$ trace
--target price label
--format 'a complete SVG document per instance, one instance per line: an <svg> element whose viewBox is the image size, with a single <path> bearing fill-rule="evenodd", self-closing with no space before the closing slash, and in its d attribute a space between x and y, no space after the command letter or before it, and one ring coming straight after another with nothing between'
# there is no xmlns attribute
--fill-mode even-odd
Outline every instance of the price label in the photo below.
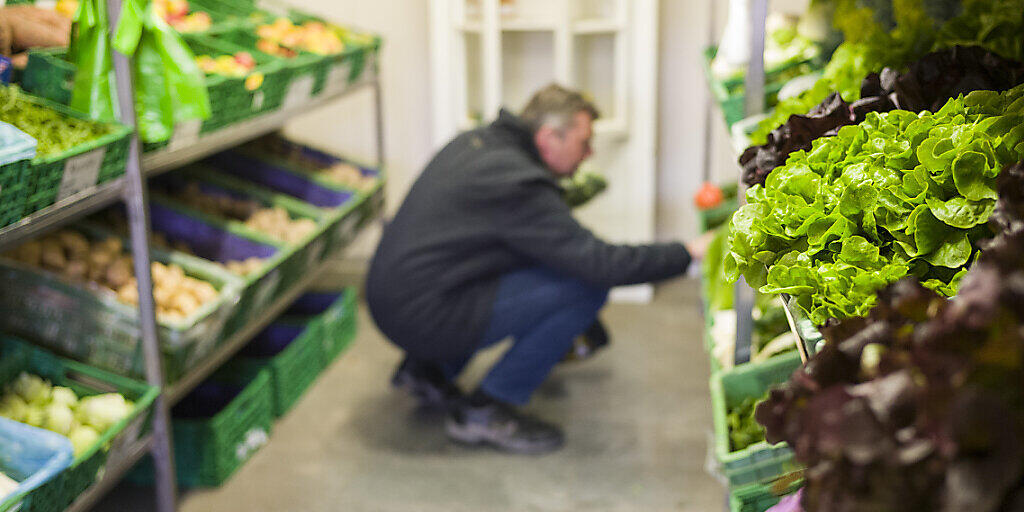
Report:
<svg viewBox="0 0 1024 512"><path fill-rule="evenodd" d="M57 202L65 199L93 186L97 183L98 176L106 150L105 146L86 153L69 158L65 163L62 180L58 191Z"/></svg>
<svg viewBox="0 0 1024 512"><path fill-rule="evenodd" d="M307 259L306 264L306 268L311 269L317 266L317 265L323 256L325 248L325 241L322 237L313 241L308 247L308 252L306 255Z"/></svg>
<svg viewBox="0 0 1024 512"><path fill-rule="evenodd" d="M256 4L259 9L278 16L286 16L289 14L288 7L277 2L265 0L261 0Z"/></svg>
<svg viewBox="0 0 1024 512"><path fill-rule="evenodd" d="M326 94L332 94L339 93L347 88L351 71L351 64L346 61L334 65L329 72L325 86Z"/></svg>
<svg viewBox="0 0 1024 512"><path fill-rule="evenodd" d="M290 109L298 107L307 103L311 99L314 82L314 75L308 74L293 81L290 85L283 101L283 109Z"/></svg>
<svg viewBox="0 0 1024 512"><path fill-rule="evenodd" d="M263 90L257 90L253 95L252 103L251 106L254 111L259 111L262 109L265 97Z"/></svg>
<svg viewBox="0 0 1024 512"><path fill-rule="evenodd" d="M174 130L168 144L169 150L174 151L183 148L193 146L198 141L201 127L201 120L196 119L178 123L175 125Z"/></svg>

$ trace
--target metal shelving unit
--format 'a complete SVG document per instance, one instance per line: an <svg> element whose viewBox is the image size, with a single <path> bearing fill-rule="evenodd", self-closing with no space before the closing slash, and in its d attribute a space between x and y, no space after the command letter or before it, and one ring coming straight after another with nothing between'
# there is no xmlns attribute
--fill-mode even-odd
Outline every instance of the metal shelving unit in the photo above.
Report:
<svg viewBox="0 0 1024 512"><path fill-rule="evenodd" d="M177 382L169 386L164 385L150 272L149 233L149 210L146 178L182 166L278 129L297 116L367 88L373 90L378 166L384 166L383 114L380 76L375 63L368 62L362 78L344 89L326 92L306 102L263 115L187 141L178 141L169 148L141 156L139 139L133 135L130 144L125 176L104 184L93 187L0 230L0 252L121 200L126 204L135 274L138 278L141 338L147 382L163 389L154 404L152 433L139 440L96 482L73 502L67 512L85 512L98 502L147 452L153 456L156 480L156 512L174 512L177 508L177 493L169 412L170 408L210 375L283 311L322 274L327 265L323 263L275 301L265 313L229 337L202 363ZM129 58L114 51L112 56L123 124L135 126L134 96ZM106 0L112 31L121 13L121 0ZM368 198L380 204L382 197Z"/></svg>
<svg viewBox="0 0 1024 512"><path fill-rule="evenodd" d="M749 8L748 28L750 35L749 59L745 76L745 118L763 113L765 109L765 70L764 65L765 27L768 10L768 0L748 0ZM754 291L741 275L735 286L735 298L734 302L737 320L736 333L736 363L749 361L753 323L752 313L754 298ZM710 152L713 144L712 131L713 96L709 94L705 107L705 150L702 160L704 181L709 180L712 173ZM709 45L716 44L714 29L716 22L716 6L720 3L713 0L709 4ZM745 202L745 185L742 180L742 173L738 173L738 200L741 207Z"/></svg>

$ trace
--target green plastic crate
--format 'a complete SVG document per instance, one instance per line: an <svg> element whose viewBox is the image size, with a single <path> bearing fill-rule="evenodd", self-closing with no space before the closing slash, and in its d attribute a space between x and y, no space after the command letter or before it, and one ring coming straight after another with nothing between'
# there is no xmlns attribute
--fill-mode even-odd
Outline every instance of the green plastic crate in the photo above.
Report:
<svg viewBox="0 0 1024 512"><path fill-rule="evenodd" d="M701 232L706 232L716 228L728 222L739 207L738 198L730 198L724 200L720 205L706 210L701 210L698 212L699 220L699 228Z"/></svg>
<svg viewBox="0 0 1024 512"><path fill-rule="evenodd" d="M754 484L731 489L729 495L730 512L763 512L779 503L782 497L796 492L802 485L801 479L788 484L780 482L766 485Z"/></svg>
<svg viewBox="0 0 1024 512"><path fill-rule="evenodd" d="M273 427L273 402L270 373L262 369L245 382L230 382L244 386L241 392L222 409L210 418L172 418L176 472L179 485L187 487L216 487L222 485L268 441ZM135 483L148 484L154 481L152 460L146 459L134 469L128 478Z"/></svg>
<svg viewBox="0 0 1024 512"><path fill-rule="evenodd" d="M722 372L712 375L710 382L714 428L714 452L722 473L726 476L732 486L740 486L771 481L779 477L801 469L800 465L794 461L792 449L784 443L770 444L763 442L757 443L738 451L731 451L728 429L727 416L729 407L747 398L759 398L771 387L785 381L800 364L799 355L788 353L760 364L741 365L727 372Z"/></svg>
<svg viewBox="0 0 1024 512"><path fill-rule="evenodd" d="M262 150L258 141L238 148L232 151L268 164L283 173L295 174L300 179L310 181L314 186L333 191L351 193L352 197L336 208L320 208L327 223L326 247L322 259L326 260L337 254L354 240L361 229L374 219L379 217L384 211L384 187L387 179L385 170L347 158L335 157L341 161L376 172L377 180L372 189L360 191L355 190L325 177L316 169L267 151ZM334 156L319 150L313 150L329 156ZM296 149L305 147L295 144Z"/></svg>
<svg viewBox="0 0 1024 512"><path fill-rule="evenodd" d="M27 177L23 182L26 188L23 192L27 197L23 215L28 215L51 205L58 201L97 184L101 184L122 176L125 171L129 138L132 129L118 123L102 123L109 127L108 133L59 154L33 157L26 173ZM85 116L47 99L26 95L21 98L73 118L87 120ZM65 176L67 171L75 174Z"/></svg>
<svg viewBox="0 0 1024 512"><path fill-rule="evenodd" d="M725 118L726 123L729 127L746 117L745 109L745 94L742 89L743 78L724 81L716 79L711 72L711 65L718 48L710 47L704 50L703 66L705 75L714 98L719 105ZM765 94L765 101L767 106L772 106L777 100L777 95L784 85L786 80L779 80L777 74L791 69L795 66L806 64L806 62L800 62L774 70L770 70L766 73Z"/></svg>
<svg viewBox="0 0 1024 512"><path fill-rule="evenodd" d="M317 222L318 228L296 244L289 244L248 227L241 221L230 220L210 215L197 211L169 198L166 204L173 205L175 209L193 216L223 227L235 233L260 242L277 246L288 255L278 266L281 276L275 294L279 295L287 291L321 261L327 242L329 224L322 211L308 204L289 196L283 195L218 172L204 165L193 165L178 171L182 176L202 182L206 182L229 191L248 197L267 206L278 206L284 208L292 218L308 218Z"/></svg>
<svg viewBox="0 0 1024 512"><path fill-rule="evenodd" d="M73 80L76 69L75 65L64 58L66 52L66 48L29 49L28 62L25 69L22 81L23 88L37 96L42 97L63 105L70 103Z"/></svg>
<svg viewBox="0 0 1024 512"><path fill-rule="evenodd" d="M0 294L0 322L8 332L26 337L60 353L116 373L140 377L145 375L137 308L120 302L111 293L99 291L44 270L28 267L17 262L0 258L0 288L20 291ZM170 384L205 358L221 340L225 322L238 303L240 282L237 277L208 262L179 253L169 253L153 249L151 254L153 261L179 264L187 275L210 283L219 291L218 297L204 305L191 316L179 322L158 321L158 331L163 357L165 380ZM84 224L78 224L74 229L94 238L108 235Z"/></svg>
<svg viewBox="0 0 1024 512"><path fill-rule="evenodd" d="M191 137L216 131L263 113L273 111L281 107L287 85L291 80L291 69L282 65L278 59L257 53L252 53L257 65L253 73L263 74L263 81L259 88L249 91L245 85L247 77L230 77L214 74L206 75L205 80L211 107L211 117L202 121L192 121L197 127L178 127L182 144L192 144ZM25 85L26 89L57 103L66 104L70 101L71 90L76 66L64 59L65 53L62 48L30 51L29 64L26 69ZM245 51L241 47L205 36L205 32L184 36L185 41L194 55L209 55L213 57ZM147 152L160 150L170 145L179 144L173 135L170 140L145 144L144 148Z"/></svg>
<svg viewBox="0 0 1024 512"><path fill-rule="evenodd" d="M359 33L328 21L318 16L293 8L288 8L288 17L295 23L304 23L308 21L322 22L338 34L344 45L343 52L325 56L330 62L328 72L324 82L314 87L314 95L323 91L336 91L341 90L356 83L363 77L367 70L377 71L379 53L382 45L382 39L377 35L366 33Z"/></svg>
<svg viewBox="0 0 1024 512"><path fill-rule="evenodd" d="M19 221L23 216L26 197L25 191L30 160L22 157L28 156L27 150L34 146L31 138L14 128L8 126L11 134L10 146L8 146L14 153L6 152L6 159L15 159L0 166L0 229Z"/></svg>
<svg viewBox="0 0 1024 512"><path fill-rule="evenodd" d="M209 260L198 255L187 255L174 250L168 250L172 253L179 253L183 257L190 257L202 260L205 264L218 267L236 278L239 283L239 299L225 323L221 337L225 339L246 325L253 318L261 314L273 301L281 279L280 265L288 258L291 252L276 247L276 252L273 256L265 259L261 268L244 276L233 274L217 262ZM203 218L190 211L182 211L172 202L158 194L151 197L151 204L171 210L183 217L188 217L200 224L205 224L204 228L243 238L249 238L244 234L235 232L235 227L211 221L209 217ZM108 232L112 235L128 237L126 230L119 232L101 219L82 223L97 231ZM155 233L162 233L156 226L156 222L151 219L151 230Z"/></svg>
<svg viewBox="0 0 1024 512"><path fill-rule="evenodd" d="M342 297L316 319L319 324L319 332L323 364L325 368L335 361L353 341L357 333L358 319L358 293L355 288L349 287L344 290Z"/></svg>
<svg viewBox="0 0 1024 512"><path fill-rule="evenodd" d="M273 404L270 375L266 372L260 372L226 408L211 418L203 420L190 420L174 419L173 425L178 481L184 486L219 486L240 468L269 438L273 420Z"/></svg>
<svg viewBox="0 0 1024 512"><path fill-rule="evenodd" d="M308 101L322 91L330 72L332 61L328 58L303 51L299 51L295 57L287 58L269 55L257 49L257 37L252 28L233 30L216 35L215 39L227 41L238 46L255 55L273 59L287 69L291 70L290 80L284 88L282 108L291 109Z"/></svg>
<svg viewBox="0 0 1024 512"><path fill-rule="evenodd" d="M284 350L272 357L262 358L238 357L228 363L222 371L222 375L233 375L237 378L244 378L267 368L270 374L274 416L279 418L288 413L317 379L324 369L323 354L320 341L322 337L321 325L317 317L297 317L283 316L276 320L263 332L272 332L277 329L301 331L288 345Z"/></svg>
<svg viewBox="0 0 1024 512"><path fill-rule="evenodd" d="M153 403L159 393L159 389L137 381L116 375L73 361L61 358L19 340L0 335L0 387L9 382L23 371L43 377L54 384L72 388L78 396L85 396L117 391L133 402L131 414L103 432L94 445L76 457L71 466L26 496L19 510L23 512L51 512L64 510L83 492L93 484L106 468L108 461L114 462L127 456L126 452L148 432Z"/></svg>
<svg viewBox="0 0 1024 512"><path fill-rule="evenodd" d="M245 87L246 77L234 78L214 74L206 76L206 84L211 106L211 117L203 122L199 133L208 133L252 117L258 114L274 110L280 107L284 96L284 87L290 80L291 70L281 65L279 60L260 54L252 54L257 65L252 73L261 73L264 77L260 88L250 91ZM245 50L228 42L200 35L189 35L185 40L195 55L208 55L214 57L221 55L231 55Z"/></svg>

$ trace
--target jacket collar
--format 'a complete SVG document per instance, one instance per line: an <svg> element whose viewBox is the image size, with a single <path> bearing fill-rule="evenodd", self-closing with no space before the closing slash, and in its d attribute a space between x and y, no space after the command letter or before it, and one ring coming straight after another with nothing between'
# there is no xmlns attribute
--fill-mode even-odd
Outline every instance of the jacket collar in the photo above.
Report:
<svg viewBox="0 0 1024 512"><path fill-rule="evenodd" d="M530 157L539 163L543 166L543 162L535 143L532 131L528 125L517 116L503 107L499 112L497 119L490 125L493 129L510 137L516 145L528 153Z"/></svg>

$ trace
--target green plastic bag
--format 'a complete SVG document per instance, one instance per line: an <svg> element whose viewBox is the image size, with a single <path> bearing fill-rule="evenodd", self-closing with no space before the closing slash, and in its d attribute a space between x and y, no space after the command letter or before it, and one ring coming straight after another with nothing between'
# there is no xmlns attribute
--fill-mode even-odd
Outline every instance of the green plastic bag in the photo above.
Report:
<svg viewBox="0 0 1024 512"><path fill-rule="evenodd" d="M87 114L90 118L105 121L112 121L117 119L115 86L112 76L112 63L108 33L109 24L105 0L81 0L76 16L76 33L69 50L69 58L76 66L70 106L74 109Z"/></svg>
<svg viewBox="0 0 1024 512"><path fill-rule="evenodd" d="M178 33L169 27L147 0L125 0L123 13L118 25L114 43L116 49L128 55L133 55L133 78L136 89L135 96L137 127L141 139L145 142L161 142L169 139L173 133L175 124L193 120L207 119L210 115L210 106L203 74L195 63L195 58Z"/></svg>

